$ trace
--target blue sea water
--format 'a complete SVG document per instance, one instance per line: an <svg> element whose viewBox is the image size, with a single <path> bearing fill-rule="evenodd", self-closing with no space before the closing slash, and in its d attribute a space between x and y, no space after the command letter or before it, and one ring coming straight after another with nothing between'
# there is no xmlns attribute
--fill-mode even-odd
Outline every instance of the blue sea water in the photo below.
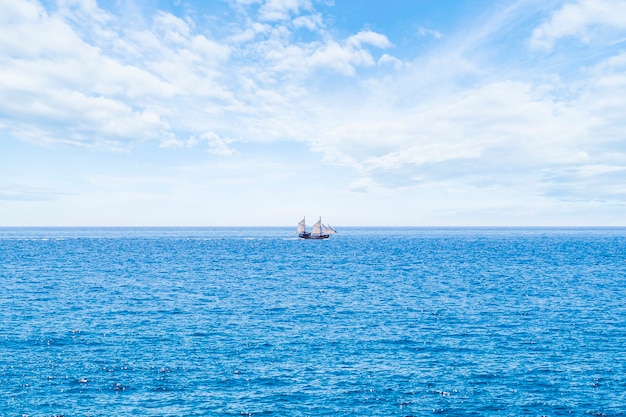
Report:
<svg viewBox="0 0 626 417"><path fill-rule="evenodd" d="M286 228L0 228L0 416L448 416L626 416L626 228L345 228L327 241L302 241Z"/></svg>

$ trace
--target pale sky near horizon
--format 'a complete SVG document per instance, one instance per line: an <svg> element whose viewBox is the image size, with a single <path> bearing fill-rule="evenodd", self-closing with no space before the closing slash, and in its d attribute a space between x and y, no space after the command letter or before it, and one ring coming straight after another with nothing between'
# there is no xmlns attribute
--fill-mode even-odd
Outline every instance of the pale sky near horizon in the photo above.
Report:
<svg viewBox="0 0 626 417"><path fill-rule="evenodd" d="M626 225L626 1L622 0L333 0L0 0L0 226L158 226L295 225L305 214L311 221L321 215L331 225L484 226Z"/></svg>

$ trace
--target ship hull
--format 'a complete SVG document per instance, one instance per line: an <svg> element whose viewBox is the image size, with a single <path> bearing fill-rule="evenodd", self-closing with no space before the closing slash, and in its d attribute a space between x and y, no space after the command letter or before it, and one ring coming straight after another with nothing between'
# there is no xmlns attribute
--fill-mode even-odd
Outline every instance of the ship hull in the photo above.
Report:
<svg viewBox="0 0 626 417"><path fill-rule="evenodd" d="M329 237L329 235L314 235L310 233L300 233L299 236L302 239L308 239L315 240L328 239Z"/></svg>

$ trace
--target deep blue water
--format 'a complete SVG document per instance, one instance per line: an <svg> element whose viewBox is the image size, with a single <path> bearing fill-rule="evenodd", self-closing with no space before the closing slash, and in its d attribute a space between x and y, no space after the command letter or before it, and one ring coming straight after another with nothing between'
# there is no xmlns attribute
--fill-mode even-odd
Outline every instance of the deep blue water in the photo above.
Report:
<svg viewBox="0 0 626 417"><path fill-rule="evenodd" d="M0 228L0 416L431 416L626 416L626 229L345 228L327 241L302 241L288 228Z"/></svg>

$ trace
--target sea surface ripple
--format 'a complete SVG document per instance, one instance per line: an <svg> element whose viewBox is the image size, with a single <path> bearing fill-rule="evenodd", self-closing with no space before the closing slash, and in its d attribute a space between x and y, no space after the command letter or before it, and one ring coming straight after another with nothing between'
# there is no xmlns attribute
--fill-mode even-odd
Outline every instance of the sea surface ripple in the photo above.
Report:
<svg viewBox="0 0 626 417"><path fill-rule="evenodd" d="M0 416L415 416L626 416L626 228L344 228L326 241L301 241L289 228L0 228Z"/></svg>

